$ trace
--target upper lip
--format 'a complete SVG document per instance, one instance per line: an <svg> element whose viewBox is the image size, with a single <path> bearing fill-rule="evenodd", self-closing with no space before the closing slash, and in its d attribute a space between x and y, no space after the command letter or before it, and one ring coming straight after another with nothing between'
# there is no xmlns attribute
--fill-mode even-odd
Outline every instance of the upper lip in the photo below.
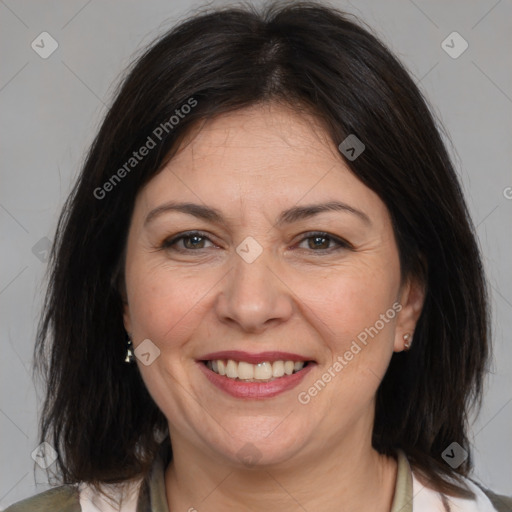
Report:
<svg viewBox="0 0 512 512"><path fill-rule="evenodd" d="M312 358L293 353L277 351L268 351L256 353L251 353L243 351L233 350L221 351L207 354L199 358L200 361L221 360L227 360L242 361L254 364L265 362L271 362L279 360L286 361L292 361L296 362L301 361L313 361Z"/></svg>

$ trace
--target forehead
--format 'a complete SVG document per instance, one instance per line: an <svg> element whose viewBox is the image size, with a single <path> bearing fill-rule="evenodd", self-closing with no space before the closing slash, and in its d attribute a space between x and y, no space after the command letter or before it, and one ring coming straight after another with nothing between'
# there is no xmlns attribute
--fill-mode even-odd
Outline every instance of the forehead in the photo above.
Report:
<svg viewBox="0 0 512 512"><path fill-rule="evenodd" d="M297 112L288 107L272 104L263 104L220 115L189 134L171 165L172 168L185 161L189 165L210 167L212 162L223 164L221 168L230 171L267 171L267 175L273 175L281 169L286 172L292 167L298 175L302 170L296 164L306 156L310 165L316 161L324 166L327 159L337 164L341 160L336 148L317 119L311 115Z"/></svg>
<svg viewBox="0 0 512 512"><path fill-rule="evenodd" d="M272 104L263 104L221 115L192 129L173 158L146 186L142 193L147 208L154 208L157 204L176 198L205 203L215 202L221 209L229 205L242 205L259 209L283 204L339 199L351 199L363 207L380 200L376 194L367 187L352 173L343 160L337 148L318 119L311 115L297 112L288 107Z"/></svg>

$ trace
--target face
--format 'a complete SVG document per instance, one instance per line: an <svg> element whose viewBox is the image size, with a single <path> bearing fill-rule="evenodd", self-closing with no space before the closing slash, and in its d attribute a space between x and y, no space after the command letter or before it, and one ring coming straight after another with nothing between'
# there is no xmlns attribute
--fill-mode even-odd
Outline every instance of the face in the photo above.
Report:
<svg viewBox="0 0 512 512"><path fill-rule="evenodd" d="M332 449L344 440L370 442L375 393L394 351L403 350L403 334L412 332L421 307L421 294L412 282L401 282L398 252L389 214L382 200L353 175L316 120L275 105L263 105L222 115L191 134L176 156L138 194L128 235L125 270L127 299L123 321L136 349L137 363L150 394L168 419L173 446L179 442L234 466L250 460L258 464L288 464ZM180 207L184 202L198 206ZM332 209L318 207L331 203Z"/></svg>

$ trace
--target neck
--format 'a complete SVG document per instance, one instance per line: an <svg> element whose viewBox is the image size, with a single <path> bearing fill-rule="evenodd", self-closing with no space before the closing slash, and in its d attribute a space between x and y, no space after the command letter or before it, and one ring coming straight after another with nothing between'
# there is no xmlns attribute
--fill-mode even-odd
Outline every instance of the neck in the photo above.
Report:
<svg viewBox="0 0 512 512"><path fill-rule="evenodd" d="M389 512L394 494L397 467L396 460L378 454L371 446L370 442L363 444L347 439L326 445L324 450L316 451L316 455L309 454L301 459L295 458L283 464L266 466L262 468L240 469L227 461L197 453L197 447L173 436L173 458L165 473L166 491L170 511L185 510L228 510L243 509L249 504L254 504L251 510L269 512L288 512L300 510L321 510L325 512L339 512L339 510Z"/></svg>

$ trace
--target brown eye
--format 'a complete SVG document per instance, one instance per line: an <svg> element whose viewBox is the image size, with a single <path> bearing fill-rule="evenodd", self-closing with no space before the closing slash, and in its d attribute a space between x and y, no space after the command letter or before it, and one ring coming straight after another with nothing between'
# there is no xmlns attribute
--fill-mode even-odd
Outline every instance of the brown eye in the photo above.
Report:
<svg viewBox="0 0 512 512"><path fill-rule="evenodd" d="M185 248L189 249L193 249L204 248L204 241L205 239L199 235L193 235L191 236L186 236L181 238L183 241Z"/></svg>
<svg viewBox="0 0 512 512"><path fill-rule="evenodd" d="M323 232L318 232L314 233L308 233L308 235L302 239L301 244L304 242L307 242L307 248L315 252L330 252L341 249L346 248L350 248L350 244L338 238ZM330 244L335 243L334 247Z"/></svg>
<svg viewBox="0 0 512 512"><path fill-rule="evenodd" d="M161 248L171 250L182 251L180 252L199 250L208 248L204 245L206 241L210 241L208 237L203 234L199 232L189 232L166 240L162 243ZM178 244L182 242L181 246Z"/></svg>
<svg viewBox="0 0 512 512"><path fill-rule="evenodd" d="M308 237L309 242L309 248L314 249L328 249L329 247L330 238L325 236L316 236L314 237Z"/></svg>

